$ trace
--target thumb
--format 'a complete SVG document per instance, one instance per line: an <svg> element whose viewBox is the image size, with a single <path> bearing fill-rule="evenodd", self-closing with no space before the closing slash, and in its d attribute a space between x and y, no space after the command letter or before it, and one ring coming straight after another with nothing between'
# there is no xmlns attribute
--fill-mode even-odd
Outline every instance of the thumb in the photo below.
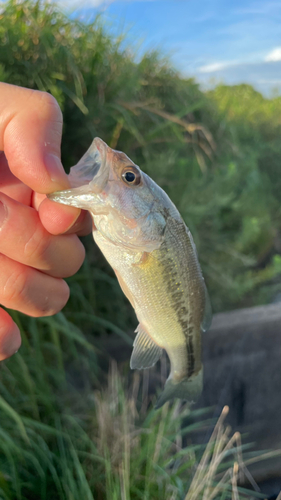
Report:
<svg viewBox="0 0 281 500"><path fill-rule="evenodd" d="M0 83L0 150L4 151L11 171L19 179L33 190L39 193L47 193L57 190L69 188L69 183L60 160L60 149L62 130L62 114L57 102L50 94L23 88L7 84Z"/></svg>

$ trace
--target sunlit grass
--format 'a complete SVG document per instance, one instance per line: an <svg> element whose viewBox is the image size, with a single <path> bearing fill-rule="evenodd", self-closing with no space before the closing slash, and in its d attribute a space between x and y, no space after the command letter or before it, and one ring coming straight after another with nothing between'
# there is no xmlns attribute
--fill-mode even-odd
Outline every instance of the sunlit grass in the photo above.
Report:
<svg viewBox="0 0 281 500"><path fill-rule="evenodd" d="M8 0L0 5L0 79L7 82L49 92L55 96L63 110L64 122L62 146L62 160L66 169L77 162L87 149L95 136L99 136L111 146L125 152L166 191L176 205L193 234L215 311L268 302L281 290L278 241L280 229L280 194L281 190L280 159L281 152L280 131L281 97L266 99L248 85L229 87L221 85L209 93L202 92L194 79L182 77L172 65L168 58L154 51L140 53L137 49L138 43L133 46L122 32L113 36L107 21L100 15L86 23L74 17L69 18L52 2L38 2L31 0ZM101 261L93 259L90 264L91 270L98 268ZM114 300L109 286L110 303ZM111 275L105 266L105 274ZM94 295L99 305L98 294Z"/></svg>

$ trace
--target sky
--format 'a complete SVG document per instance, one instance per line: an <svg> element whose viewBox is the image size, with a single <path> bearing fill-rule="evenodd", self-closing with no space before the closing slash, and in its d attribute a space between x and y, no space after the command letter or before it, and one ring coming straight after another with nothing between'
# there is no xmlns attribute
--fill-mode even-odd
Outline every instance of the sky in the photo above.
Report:
<svg viewBox="0 0 281 500"><path fill-rule="evenodd" d="M132 43L142 41L141 50L158 48L162 53L169 55L174 65L184 76L193 77L205 88L220 82L228 84L249 83L266 96L281 92L281 0L142 0L83 0L76 12L89 17L89 12L94 13L102 11L106 19L116 31L126 31ZM70 5L69 0L60 0L66 5Z"/></svg>

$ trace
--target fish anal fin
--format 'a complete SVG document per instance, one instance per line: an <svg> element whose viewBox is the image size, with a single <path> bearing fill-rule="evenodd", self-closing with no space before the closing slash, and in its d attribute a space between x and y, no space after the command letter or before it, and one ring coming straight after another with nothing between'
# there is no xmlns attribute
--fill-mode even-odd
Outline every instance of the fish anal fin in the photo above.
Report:
<svg viewBox="0 0 281 500"><path fill-rule="evenodd" d="M155 343L153 339L148 335L140 324L135 331L138 332L134 342L134 347L130 362L131 369L143 369L148 368L154 365L158 361L161 356L163 349Z"/></svg>

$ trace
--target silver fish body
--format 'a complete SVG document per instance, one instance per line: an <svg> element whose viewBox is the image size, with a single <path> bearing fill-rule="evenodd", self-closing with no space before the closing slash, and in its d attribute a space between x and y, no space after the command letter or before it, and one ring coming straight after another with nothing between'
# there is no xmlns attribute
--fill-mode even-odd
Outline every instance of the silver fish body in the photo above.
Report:
<svg viewBox="0 0 281 500"><path fill-rule="evenodd" d="M202 391L203 373L201 359L201 332L209 327L211 319L211 312L209 300L192 236L174 205L162 189L124 154L111 149L100 139L96 138L88 151L76 166L71 168L70 179L72 189L55 193L49 196L51 200L89 210L93 218L94 226L93 234L95 241L114 270L122 289L134 308L139 321L131 361L131 368L148 368L158 361L164 349L168 354L171 365L170 375L165 385L164 391L157 403L158 408L168 400L175 397L194 401Z"/></svg>

